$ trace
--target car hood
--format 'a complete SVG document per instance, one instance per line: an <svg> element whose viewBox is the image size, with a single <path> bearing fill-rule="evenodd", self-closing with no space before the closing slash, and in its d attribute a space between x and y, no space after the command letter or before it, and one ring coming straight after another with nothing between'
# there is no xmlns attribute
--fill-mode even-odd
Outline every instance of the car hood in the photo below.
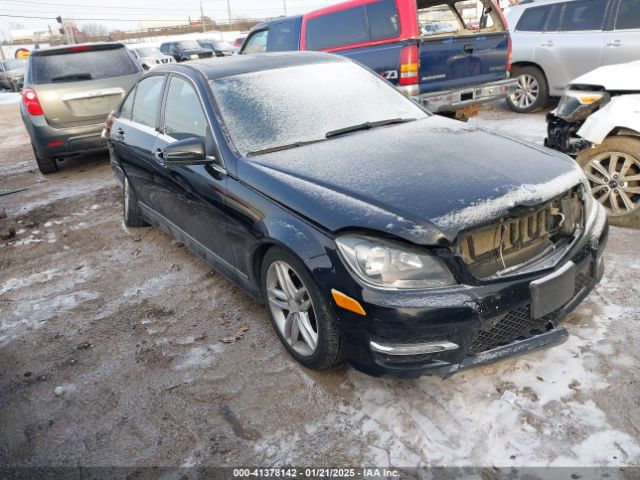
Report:
<svg viewBox="0 0 640 480"><path fill-rule="evenodd" d="M366 131L298 148L242 159L238 165L238 176L252 187L333 232L351 228L381 231L421 245L445 245L453 242L460 231L501 217L523 206L535 205L556 196L581 182L584 177L581 170L571 158L548 149L512 139L503 135L437 116L433 116L423 120Z"/></svg>
<svg viewBox="0 0 640 480"><path fill-rule="evenodd" d="M640 78L640 60L631 62L600 67L577 78L571 82L571 84L600 86L609 91L629 91L640 92L640 87L637 79Z"/></svg>

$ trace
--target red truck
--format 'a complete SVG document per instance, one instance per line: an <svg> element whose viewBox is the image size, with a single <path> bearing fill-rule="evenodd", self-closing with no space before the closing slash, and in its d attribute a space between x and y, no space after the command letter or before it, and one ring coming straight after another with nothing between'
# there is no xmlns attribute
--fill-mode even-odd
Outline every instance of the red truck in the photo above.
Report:
<svg viewBox="0 0 640 480"><path fill-rule="evenodd" d="M258 24L247 36L240 54L296 50L312 50L336 53L354 59L381 75L407 94L416 98L432 112L457 112L463 118L468 112L468 107L505 97L515 91L518 82L510 78L511 41L505 18L494 0L352 0L297 16L280 18Z"/></svg>

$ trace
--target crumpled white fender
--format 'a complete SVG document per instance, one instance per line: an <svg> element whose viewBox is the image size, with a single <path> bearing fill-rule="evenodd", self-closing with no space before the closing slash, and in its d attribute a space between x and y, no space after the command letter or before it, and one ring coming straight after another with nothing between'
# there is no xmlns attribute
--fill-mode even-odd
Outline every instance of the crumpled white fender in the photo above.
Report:
<svg viewBox="0 0 640 480"><path fill-rule="evenodd" d="M613 97L607 105L589 117L578 131L577 134L581 137L597 145L602 143L611 132L617 128L624 128L640 133L640 94L631 94Z"/></svg>

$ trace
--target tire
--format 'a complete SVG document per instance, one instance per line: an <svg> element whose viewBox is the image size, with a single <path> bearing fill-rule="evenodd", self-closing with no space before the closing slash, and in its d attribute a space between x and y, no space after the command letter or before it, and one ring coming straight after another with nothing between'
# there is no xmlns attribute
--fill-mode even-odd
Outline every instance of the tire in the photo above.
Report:
<svg viewBox="0 0 640 480"><path fill-rule="evenodd" d="M58 171L58 167L57 163L55 159L50 157L41 157L37 152L35 148L32 143L32 147L37 164L39 169L41 173L45 175L54 173Z"/></svg>
<svg viewBox="0 0 640 480"><path fill-rule="evenodd" d="M136 228L146 226L147 222L145 221L127 177L125 175L123 189L123 215L125 226Z"/></svg>
<svg viewBox="0 0 640 480"><path fill-rule="evenodd" d="M313 370L322 370L341 363L343 355L343 336L334 310L320 290L305 265L299 258L280 247L272 247L264 257L261 272L261 285L268 312L275 330L282 343L291 356L304 366ZM290 291L304 292L294 301L296 304L293 310L286 310L291 304L291 298L296 296L285 293ZM283 270L293 288L282 287L281 277ZM315 333L316 337L315 348L311 347L307 339ZM310 305L305 310L305 304ZM287 324L292 325L287 330Z"/></svg>
<svg viewBox="0 0 640 480"><path fill-rule="evenodd" d="M576 160L583 169L589 180L594 197L605 207L610 224L625 227L640 227L640 180L625 181L625 178L633 176L640 178L640 137L624 136L620 135L607 138L602 144L595 148L586 149L579 153ZM611 160L615 158L615 164Z"/></svg>
<svg viewBox="0 0 640 480"><path fill-rule="evenodd" d="M517 113L530 113L546 106L549 100L549 92L547 80L544 74L539 68L531 66L525 67L514 67L512 74L514 78L519 78L519 86L517 91L507 98L507 104L511 110Z"/></svg>

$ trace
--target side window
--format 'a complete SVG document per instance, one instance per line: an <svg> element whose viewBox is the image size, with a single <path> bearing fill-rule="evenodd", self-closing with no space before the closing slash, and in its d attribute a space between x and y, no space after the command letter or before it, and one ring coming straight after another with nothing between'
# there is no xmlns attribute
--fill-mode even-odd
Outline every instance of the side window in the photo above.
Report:
<svg viewBox="0 0 640 480"><path fill-rule="evenodd" d="M159 75L146 78L139 82L136 88L136 93L133 106L132 121L151 127L155 127L157 122L157 115L161 101L162 88L165 76Z"/></svg>
<svg viewBox="0 0 640 480"><path fill-rule="evenodd" d="M187 81L178 77L172 77L168 89L164 119L164 133L178 140L194 137L198 137L205 139L207 135L207 126L206 117L198 96L193 86Z"/></svg>
<svg viewBox="0 0 640 480"><path fill-rule="evenodd" d="M615 29L619 30L640 29L640 0L621 0L616 20Z"/></svg>
<svg viewBox="0 0 640 480"><path fill-rule="evenodd" d="M168 52L168 46L164 44L163 43L160 47L161 52L165 54L169 53Z"/></svg>
<svg viewBox="0 0 640 480"><path fill-rule="evenodd" d="M120 118L129 119L130 121L133 108L133 105L135 94L137 87L134 87L129 93L127 97L123 103L120 109Z"/></svg>
<svg viewBox="0 0 640 480"><path fill-rule="evenodd" d="M517 24L516 29L517 31L530 32L543 32L549 14L551 10L551 6L543 6L541 7L536 7L525 10Z"/></svg>
<svg viewBox="0 0 640 480"><path fill-rule="evenodd" d="M323 50L366 42L370 40L366 19L364 6L359 6L308 19L306 26L306 48L309 50Z"/></svg>
<svg viewBox="0 0 640 480"><path fill-rule="evenodd" d="M601 30L603 25L607 2L606 0L583 0L570 2L565 4L560 27L560 31L586 31Z"/></svg>
<svg viewBox="0 0 640 480"><path fill-rule="evenodd" d="M262 30L253 34L245 41L242 54L263 53L267 50L267 42L269 34L269 30Z"/></svg>
<svg viewBox="0 0 640 480"><path fill-rule="evenodd" d="M293 40L293 26L292 22L282 22L271 25L268 31L267 50L270 52L289 51L294 49Z"/></svg>
<svg viewBox="0 0 640 480"><path fill-rule="evenodd" d="M396 5L395 0L383 0L378 2L372 3L366 5L366 10L371 40L382 40L397 37L400 32L399 16Z"/></svg>

